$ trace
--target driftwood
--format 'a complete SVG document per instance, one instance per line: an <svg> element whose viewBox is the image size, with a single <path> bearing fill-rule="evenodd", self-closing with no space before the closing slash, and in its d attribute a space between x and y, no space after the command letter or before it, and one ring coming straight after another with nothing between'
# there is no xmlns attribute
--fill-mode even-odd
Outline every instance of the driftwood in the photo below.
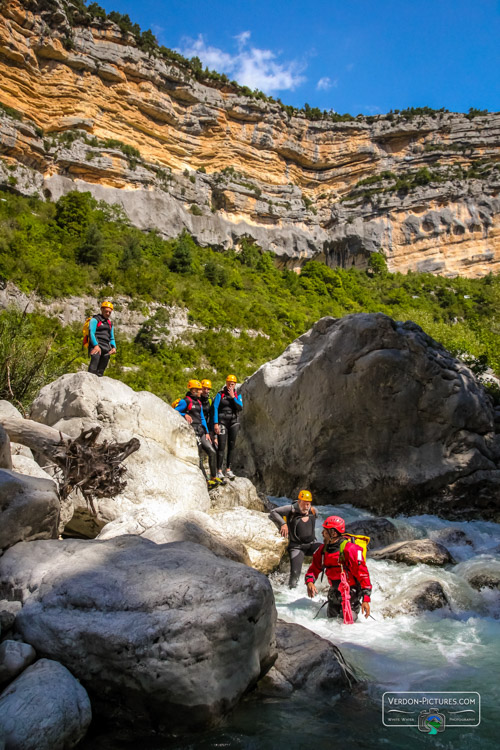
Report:
<svg viewBox="0 0 500 750"><path fill-rule="evenodd" d="M57 470L55 478L58 482L60 495L63 500L75 489L80 490L94 516L96 512L93 500L100 497L113 497L122 492L126 486L125 474L128 469L121 463L141 446L137 437L123 443L96 442L102 428L98 426L85 430L75 439L53 428L31 420L8 417L0 421L12 442L20 443L49 459Z"/></svg>

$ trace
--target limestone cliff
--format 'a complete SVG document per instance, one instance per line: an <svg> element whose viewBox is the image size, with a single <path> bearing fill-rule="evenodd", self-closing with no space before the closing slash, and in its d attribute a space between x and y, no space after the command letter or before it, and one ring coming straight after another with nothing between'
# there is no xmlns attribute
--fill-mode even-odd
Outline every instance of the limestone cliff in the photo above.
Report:
<svg viewBox="0 0 500 750"><path fill-rule="evenodd" d="M312 256L334 266L365 265L370 252L384 250L390 270L426 270L447 275L479 276L500 270L500 114L472 116L442 112L409 118L392 115L338 122L307 119L303 112L292 116L280 103L243 96L234 86L197 81L183 65L138 48L133 37L105 18L80 25L77 8L61 0L3 0L0 4L0 103L0 185L27 194L56 198L71 189L90 190L97 198L122 205L133 223L142 228L157 228L166 236L176 236L185 226L201 245L236 246L244 234L278 255L280 262L294 268Z"/></svg>

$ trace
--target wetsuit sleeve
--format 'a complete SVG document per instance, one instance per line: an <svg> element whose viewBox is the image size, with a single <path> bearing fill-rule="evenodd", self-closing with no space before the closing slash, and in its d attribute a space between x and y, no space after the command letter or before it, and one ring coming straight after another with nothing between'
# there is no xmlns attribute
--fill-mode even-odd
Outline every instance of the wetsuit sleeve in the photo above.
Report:
<svg viewBox="0 0 500 750"><path fill-rule="evenodd" d="M360 585L363 597L363 601L370 601L372 586L367 566L363 556L363 551L361 547L353 543L349 543L344 550L347 566L349 571Z"/></svg>
<svg viewBox="0 0 500 750"><path fill-rule="evenodd" d="M184 416L187 412L187 403L185 399L181 399L177 405L177 406L173 408Z"/></svg>
<svg viewBox="0 0 500 750"><path fill-rule="evenodd" d="M98 346L98 342L95 335L96 334L97 326L97 321L95 318L91 318L90 322L89 323L89 337L92 347Z"/></svg>
<svg viewBox="0 0 500 750"><path fill-rule="evenodd" d="M116 344L114 336L114 324L112 324L112 326L110 336L110 346L116 348Z"/></svg>
<svg viewBox="0 0 500 750"><path fill-rule="evenodd" d="M323 543L316 551L313 555L312 561L306 573L305 578L305 582L306 584L310 582L314 583L320 574L322 570L322 556L324 547Z"/></svg>
<svg viewBox="0 0 500 750"><path fill-rule="evenodd" d="M202 425L204 429L206 434L208 434L209 431L208 428L204 414L203 409L201 409L200 416Z"/></svg>
<svg viewBox="0 0 500 750"><path fill-rule="evenodd" d="M241 394L238 394L233 400L236 407L237 411L241 411L243 408L243 403Z"/></svg>
<svg viewBox="0 0 500 750"><path fill-rule="evenodd" d="M279 530L286 522L284 517L289 515L292 511L292 505L286 505L275 509L270 512L268 517L270 518Z"/></svg>
<svg viewBox="0 0 500 750"><path fill-rule="evenodd" d="M213 422L214 424L218 424L218 410L221 399L220 393L217 393L213 403Z"/></svg>

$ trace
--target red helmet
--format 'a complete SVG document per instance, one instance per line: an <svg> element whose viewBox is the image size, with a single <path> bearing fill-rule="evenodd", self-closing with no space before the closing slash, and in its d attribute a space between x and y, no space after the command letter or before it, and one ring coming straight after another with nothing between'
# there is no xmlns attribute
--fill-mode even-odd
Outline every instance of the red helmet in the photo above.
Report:
<svg viewBox="0 0 500 750"><path fill-rule="evenodd" d="M345 521L341 518L337 516L330 516L325 520L323 524L323 528L328 529L335 529L342 535L345 531Z"/></svg>

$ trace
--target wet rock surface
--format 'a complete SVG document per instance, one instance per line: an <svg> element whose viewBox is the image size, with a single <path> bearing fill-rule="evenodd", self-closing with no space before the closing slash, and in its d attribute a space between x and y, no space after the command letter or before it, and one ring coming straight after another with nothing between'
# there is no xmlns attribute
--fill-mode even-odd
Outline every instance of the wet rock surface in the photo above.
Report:
<svg viewBox="0 0 500 750"><path fill-rule="evenodd" d="M393 617L399 614L406 614L419 615L425 612L443 608L449 607L450 602L448 597L439 581L429 580L417 584L398 598L387 607L382 610L382 614L386 616Z"/></svg>
<svg viewBox="0 0 500 750"><path fill-rule="evenodd" d="M349 684L346 675L339 662L336 648L332 643L300 625L278 620L276 627L276 642L278 657L272 668L258 684L258 691L262 696L287 697L298 691L313 695L327 695L331 697L332 693L339 692Z"/></svg>
<svg viewBox="0 0 500 750"><path fill-rule="evenodd" d="M454 564L454 560L449 551L442 545L429 539L422 539L399 542L369 553L369 557L379 560L392 560L396 562L411 565L423 564L440 566L448 564Z"/></svg>

